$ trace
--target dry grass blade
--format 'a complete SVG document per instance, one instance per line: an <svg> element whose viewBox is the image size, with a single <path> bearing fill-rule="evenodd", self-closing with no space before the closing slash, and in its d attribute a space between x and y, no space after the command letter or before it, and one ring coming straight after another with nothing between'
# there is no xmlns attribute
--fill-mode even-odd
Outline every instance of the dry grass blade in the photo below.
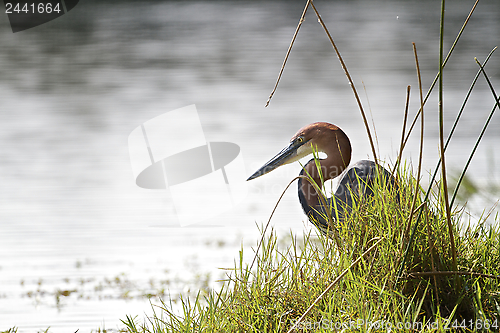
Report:
<svg viewBox="0 0 500 333"><path fill-rule="evenodd" d="M421 117L421 126L420 147L418 169L418 174L417 174L415 190L409 216L406 223L406 227L404 233L403 239L407 239L411 226L413 217L415 213L425 205L425 201L415 210L416 201L418 196L420 185L419 185L421 173L421 169L423 154L423 144L424 122L423 102L422 91L421 77L419 64L418 60L417 51L415 43L413 43L413 47L416 65L416 69L419 89L420 95L420 100L421 108L422 112L420 113ZM402 255L405 243L403 242L401 246L401 255ZM406 252L402 261L401 262L403 266L406 259ZM402 266L401 267L398 276L402 273ZM401 149L402 153L403 146L402 144Z"/></svg>
<svg viewBox="0 0 500 333"><path fill-rule="evenodd" d="M439 95L438 99L439 117L439 142L442 176L441 174L442 192L444 203L444 207L446 211L446 218L450 240L450 245L452 256L452 266L455 272L457 269L457 258L452 224L451 221L451 210L448 198L448 191L445 159L444 146L444 131L443 108L443 50L444 28L445 0L442 0L441 5L440 35L439 58L439 80L438 89Z"/></svg>
<svg viewBox="0 0 500 333"><path fill-rule="evenodd" d="M412 43L414 52L418 81L420 102L421 118L420 145L419 160L417 176L416 183L416 187L411 210L410 217L410 224L414 213L413 208L415 207L416 201L419 191L420 186L419 185L421 173L422 159L423 152L424 132L424 104L422 90L421 74L419 64L416 46L415 43ZM436 270L435 267L434 258L432 254L433 250L433 245L431 241L431 228L429 219L427 219L428 246L431 253L431 266L434 272ZM435 296L438 304L440 303L439 298L438 285L436 277L437 276L433 276ZM408 231L410 225L408 225ZM424 202L422 205L426 203Z"/></svg>
<svg viewBox="0 0 500 333"><path fill-rule="evenodd" d="M407 122L409 105L411 87L409 84L407 87L406 99L404 117L402 131L400 147L400 150L397 159L396 163L392 172L394 174L400 164L403 151L404 147L404 141Z"/></svg>
<svg viewBox="0 0 500 333"><path fill-rule="evenodd" d="M377 156L371 133L366 116L356 89L354 83L352 79L337 47L318 11L314 5L312 1L310 3L318 18L318 21L325 31L335 51L340 62L341 66L345 73L355 96L355 98L360 109L370 143L375 163L377 163Z"/></svg>
<svg viewBox="0 0 500 333"><path fill-rule="evenodd" d="M415 43L413 43L413 48L415 59L417 76L420 96L421 114L420 112L421 120L421 132L420 141L419 158L417 175L416 182L415 192L414 194L407 227L405 231L404 239L406 239L408 235L410 228L418 195L420 186L419 185L421 173L422 160L423 154L423 146L424 124L423 99L422 94L422 87L420 69L418 60L417 51Z"/></svg>
<svg viewBox="0 0 500 333"><path fill-rule="evenodd" d="M417 189L414 198L414 202L411 209L415 206L415 202L418 192L419 183L421 174L422 162L423 155L424 133L424 104L422 90L422 86L421 75L418 58L417 51L415 43L413 43L413 47L416 65L416 68L418 80L419 94L420 99L421 119L421 128L419 156L419 160L417 176Z"/></svg>
<svg viewBox="0 0 500 333"><path fill-rule="evenodd" d="M328 30L319 13L314 5L312 0L308 0L305 7L296 29L282 65L275 85L266 103L266 107L268 106L276 90L280 80L293 45L303 22L308 8L310 4L315 12L318 18L319 22L324 29L337 55L343 69L348 79L350 85L353 90L356 100L360 109L370 143L374 160L377 164L377 160L378 161L374 143L365 113L363 108L358 94L353 81L341 56L339 51L334 42Z"/></svg>
<svg viewBox="0 0 500 333"><path fill-rule="evenodd" d="M293 45L303 22L308 8L310 3L312 2L312 0L308 0L305 7L298 24L297 26L289 47L282 65L275 85L267 101L265 106L267 107L269 104L276 90L280 80L290 53Z"/></svg>

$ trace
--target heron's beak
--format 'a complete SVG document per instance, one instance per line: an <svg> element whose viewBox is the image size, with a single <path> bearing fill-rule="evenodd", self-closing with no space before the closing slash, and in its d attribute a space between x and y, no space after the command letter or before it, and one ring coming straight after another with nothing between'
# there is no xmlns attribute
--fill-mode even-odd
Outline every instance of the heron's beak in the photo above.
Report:
<svg viewBox="0 0 500 333"><path fill-rule="evenodd" d="M247 179L247 181L254 179L268 173L272 171L280 166L291 163L300 159L303 156L299 156L298 151L302 145L297 145L293 143L289 143L291 144L285 148Z"/></svg>

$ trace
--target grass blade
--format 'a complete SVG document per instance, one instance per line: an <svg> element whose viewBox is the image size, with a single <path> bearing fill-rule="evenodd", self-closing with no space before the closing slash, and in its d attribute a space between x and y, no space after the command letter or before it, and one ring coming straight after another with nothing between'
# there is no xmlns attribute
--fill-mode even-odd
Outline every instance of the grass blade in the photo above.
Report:
<svg viewBox="0 0 500 333"><path fill-rule="evenodd" d="M472 8L463 24L448 53L443 63L442 67L444 68L456 46L468 23L476 7L480 0L476 0ZM424 105L427 101L438 80L441 72L438 72L426 95L424 99ZM408 139L411 133L421 110L419 110L415 116L413 120L404 143L405 146Z"/></svg>
<svg viewBox="0 0 500 333"><path fill-rule="evenodd" d="M394 174L397 169L398 165L400 164L404 147L404 141L407 122L409 105L410 95L411 86L409 85L408 84L407 89L406 100L403 124L401 137L400 150L398 155L397 160L392 173Z"/></svg>
<svg viewBox="0 0 500 333"><path fill-rule="evenodd" d="M275 85L266 103L265 107L267 107L269 104L277 88L283 72L290 53L301 26L303 22L308 8L311 1L312 0L308 0L306 4L294 34L291 41L290 45L286 54L281 68Z"/></svg>
<svg viewBox="0 0 500 333"><path fill-rule="evenodd" d="M453 270L457 270L457 264L455 244L453 231L453 227L451 221L451 211L448 198L448 193L445 158L444 143L444 132L443 109L443 50L444 28L445 0L441 0L440 38L439 53L439 74L438 91L439 95L438 99L439 115L439 130L441 165L442 175L441 180L444 203L444 208L446 211L446 218L450 240L450 244L452 255L452 264Z"/></svg>
<svg viewBox="0 0 500 333"><path fill-rule="evenodd" d="M475 59L489 86L494 98L496 102L489 115L485 124L484 125L471 153L458 181L453 194L451 202L451 206L453 204L459 189L462 181L468 168L473 157L482 138L497 107L500 107L499 99L491 82L489 78L484 70L484 66L476 59Z"/></svg>
<svg viewBox="0 0 500 333"><path fill-rule="evenodd" d="M340 62L341 66L345 73L355 96L355 98L360 109L370 143L375 163L377 163L377 156L371 133L366 116L356 89L354 83L352 79L337 47L318 11L317 10L312 1L310 3L318 18L318 21L325 31L335 51Z"/></svg>

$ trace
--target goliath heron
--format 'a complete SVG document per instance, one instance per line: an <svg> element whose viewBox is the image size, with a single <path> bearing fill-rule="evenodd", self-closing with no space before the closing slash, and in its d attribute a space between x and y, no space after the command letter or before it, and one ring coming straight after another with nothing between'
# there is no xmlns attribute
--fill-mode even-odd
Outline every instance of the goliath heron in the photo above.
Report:
<svg viewBox="0 0 500 333"><path fill-rule="evenodd" d="M386 169L378 167L376 163L368 160L359 161L348 168L351 158L351 145L348 137L340 128L332 124L324 122L317 122L301 128L290 140L290 144L246 180L251 180L270 172L282 165L291 163L315 152L324 152L328 157L318 160L319 168L316 164L314 158L309 161L300 172L301 176L309 175L320 188L323 184L321 180L325 181L340 176L340 181L333 198L328 198L326 203L327 207L321 202L314 186L307 179L299 178L298 185L299 200L305 213L310 221L318 227L324 233L331 229L326 210L329 209L334 220L338 219L342 221L345 217L345 214L350 212L354 203L359 201L359 199L373 195L372 185L377 177L377 170L382 170L385 178L393 183L392 177Z"/></svg>

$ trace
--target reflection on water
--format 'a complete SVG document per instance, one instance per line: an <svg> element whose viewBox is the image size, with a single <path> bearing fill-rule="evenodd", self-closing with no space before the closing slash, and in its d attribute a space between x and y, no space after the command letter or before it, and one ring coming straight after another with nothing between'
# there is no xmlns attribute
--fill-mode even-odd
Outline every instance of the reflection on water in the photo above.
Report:
<svg viewBox="0 0 500 333"><path fill-rule="evenodd" d="M329 121L341 126L351 139L355 161L369 156L370 151L353 95L325 34L310 14L305 20L278 89L269 107L264 108L302 9L304 2L128 2L84 1L65 16L40 27L12 35L6 16L0 16L0 186L0 330L16 325L24 332L50 327L53 332L101 327L114 328L126 314L141 315L151 307L146 299L125 301L117 296L80 298L75 290L98 288L100 282L123 276L141 287L133 289L147 294L148 282L165 279L165 270L180 281L192 281L195 274L210 272L213 280L219 277L218 267L230 267L242 240L247 248L259 237L254 222L263 224L281 190L300 169L295 164L251 185L247 203L218 218L227 225L223 228L199 227L179 229L168 192L147 191L134 186L127 148L127 135L138 125L162 113L196 103L208 141L234 142L241 147L249 172L257 168L284 145L298 128L314 121ZM436 73L439 3L435 1L339 1L317 4L340 49L367 109L374 115L381 157L394 160L399 138L407 84L413 85L411 112L415 113L418 100L411 42L416 42L425 87L429 86ZM473 58L483 59L500 40L500 3L495 0L482 0L448 65L445 75L445 120L448 129L478 68ZM471 98L447 157L451 168L461 168L494 101L482 78ZM495 115L470 170L472 177L485 181L500 176L488 161L498 161L499 117ZM281 230L302 231L304 219L293 191L286 196L272 223ZM425 168L433 167L437 157L437 94L432 94L427 105ZM447 4L446 44L449 48L472 5L469 0ZM494 84L499 87L500 62L495 55L486 68ZM415 136L406 150L407 158L416 157L418 142ZM191 257L199 262L195 270L185 268ZM229 245L208 248L205 243L218 241ZM180 291L182 283L172 286L172 295ZM79 287L82 278L96 282ZM57 294L63 306L56 306Z"/></svg>

